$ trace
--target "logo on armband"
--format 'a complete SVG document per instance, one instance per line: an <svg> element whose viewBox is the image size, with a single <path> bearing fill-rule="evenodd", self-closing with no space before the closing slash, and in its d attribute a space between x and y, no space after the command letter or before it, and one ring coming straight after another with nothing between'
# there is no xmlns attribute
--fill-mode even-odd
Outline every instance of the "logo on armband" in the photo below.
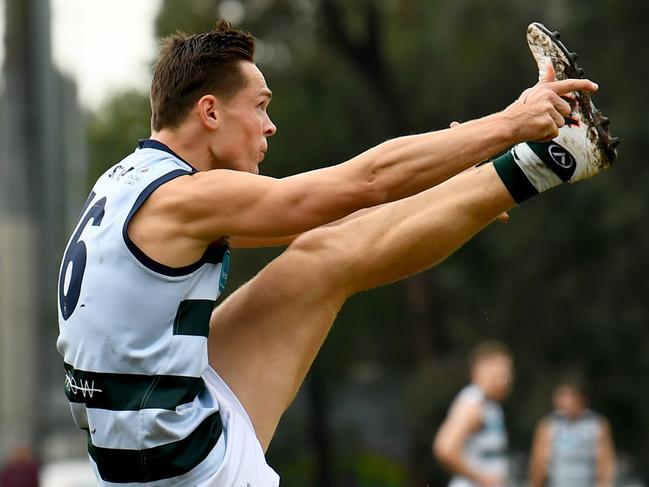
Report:
<svg viewBox="0 0 649 487"><path fill-rule="evenodd" d="M554 143L549 146L548 150L551 157L554 162L560 167L566 169L572 168L575 164L575 160L573 156L566 149L559 145Z"/></svg>

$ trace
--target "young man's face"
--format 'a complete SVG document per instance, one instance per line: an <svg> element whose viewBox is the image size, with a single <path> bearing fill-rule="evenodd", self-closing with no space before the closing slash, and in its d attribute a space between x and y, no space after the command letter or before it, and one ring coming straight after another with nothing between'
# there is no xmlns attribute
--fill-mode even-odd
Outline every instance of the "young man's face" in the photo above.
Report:
<svg viewBox="0 0 649 487"><path fill-rule="evenodd" d="M578 417L583 412L586 407L586 402L584 396L578 391L572 387L565 385L556 389L553 396L553 403L555 408L570 417Z"/></svg>
<svg viewBox="0 0 649 487"><path fill-rule="evenodd" d="M213 153L218 163L219 167L255 173L259 173L258 165L263 161L268 147L267 138L275 134L276 128L266 111L271 98L271 92L268 88L263 75L256 65L250 62L242 61L240 67L245 80L245 85L229 99L220 101L218 113L219 121L219 129L215 136L213 148Z"/></svg>
<svg viewBox="0 0 649 487"><path fill-rule="evenodd" d="M496 354L488 356L481 359L474 365L472 376L473 381L480 386L488 397L497 401L502 401L507 398L511 390L513 375L513 366L511 358L505 355Z"/></svg>

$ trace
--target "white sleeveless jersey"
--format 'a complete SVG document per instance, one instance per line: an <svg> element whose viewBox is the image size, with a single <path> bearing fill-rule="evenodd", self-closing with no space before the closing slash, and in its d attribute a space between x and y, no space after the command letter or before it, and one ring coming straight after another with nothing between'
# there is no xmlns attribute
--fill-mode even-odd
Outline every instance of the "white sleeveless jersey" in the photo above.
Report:
<svg viewBox="0 0 649 487"><path fill-rule="evenodd" d="M88 451L103 485L194 485L214 472L223 457L222 425L217 401L205 386L202 376L208 367L207 341L210 314L226 280L229 257L228 246L210 248L199 262L183 268L170 268L148 258L128 237L127 227L132 216L155 189L174 178L195 173L194 169L159 141L140 141L138 149L100 177L87 200L79 222L66 248L59 277L59 335L57 347L65 362L65 390L75 422L88 433Z"/></svg>
<svg viewBox="0 0 649 487"><path fill-rule="evenodd" d="M507 480L509 472L507 454L508 440L504 420L504 414L499 403L486 397L483 391L477 386L472 384L462 389L452 404L451 408L455 407L459 402L466 402L480 406L482 413L482 427L467 438L463 447L463 457L472 468L480 473L500 475ZM465 477L455 476L451 480L449 487L475 487L474 483Z"/></svg>
<svg viewBox="0 0 649 487"><path fill-rule="evenodd" d="M602 431L602 425L601 418L592 411L588 410L579 417L573 420L557 413L552 414L548 419L550 427L551 447L551 454L548 472L549 487L591 487L597 483L597 447Z"/></svg>

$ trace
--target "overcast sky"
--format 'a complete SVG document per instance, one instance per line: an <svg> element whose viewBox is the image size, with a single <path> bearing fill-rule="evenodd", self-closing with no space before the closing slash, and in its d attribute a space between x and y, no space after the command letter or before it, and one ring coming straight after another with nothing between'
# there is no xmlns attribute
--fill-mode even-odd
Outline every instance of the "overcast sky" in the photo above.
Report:
<svg viewBox="0 0 649 487"><path fill-rule="evenodd" d="M129 87L147 89L150 79L150 63L156 51L156 42L154 38L154 20L162 0L113 0L107 1L85 0L50 0L52 20L52 46L54 62L63 72L72 76L77 82L80 100L83 105L93 110L99 108L109 95Z"/></svg>
<svg viewBox="0 0 649 487"><path fill-rule="evenodd" d="M4 20L5 0L0 0L0 39L3 39L0 42L0 67L4 60L4 37L5 25Z"/></svg>
<svg viewBox="0 0 649 487"><path fill-rule="evenodd" d="M55 65L64 73L71 76L77 83L80 102L88 109L97 110L113 94L129 88L148 90L150 82L150 66L158 47L154 36L154 20L163 0L50 0L51 20L52 54ZM241 0L224 0L219 5L220 15L236 24L244 16ZM6 0L0 0L0 67L4 60L4 13Z"/></svg>

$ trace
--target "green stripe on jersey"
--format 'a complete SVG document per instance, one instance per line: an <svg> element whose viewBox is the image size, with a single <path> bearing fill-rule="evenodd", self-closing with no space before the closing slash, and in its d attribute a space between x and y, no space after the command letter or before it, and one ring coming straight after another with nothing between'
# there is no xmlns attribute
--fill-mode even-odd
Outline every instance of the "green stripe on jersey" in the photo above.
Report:
<svg viewBox="0 0 649 487"><path fill-rule="evenodd" d="M84 403L87 407L111 410L138 410L150 408L173 410L180 405L190 403L205 387L203 379L199 377L193 377L162 375L146 375L88 372L76 369L65 362L66 375L65 380L65 393L69 401L75 403Z"/></svg>
<svg viewBox="0 0 649 487"><path fill-rule="evenodd" d="M207 418L189 435L184 439L164 445L142 450L126 450L105 448L94 446L89 435L88 440L88 452L95 462L100 475L104 481L118 483L144 483L176 477L185 474L194 468L207 457L216 444L222 432L222 424L220 416L218 411Z"/></svg>
<svg viewBox="0 0 649 487"><path fill-rule="evenodd" d="M173 331L173 335L187 335L207 337L209 332L209 323L215 302L214 300L185 300L180 303L174 322Z"/></svg>

